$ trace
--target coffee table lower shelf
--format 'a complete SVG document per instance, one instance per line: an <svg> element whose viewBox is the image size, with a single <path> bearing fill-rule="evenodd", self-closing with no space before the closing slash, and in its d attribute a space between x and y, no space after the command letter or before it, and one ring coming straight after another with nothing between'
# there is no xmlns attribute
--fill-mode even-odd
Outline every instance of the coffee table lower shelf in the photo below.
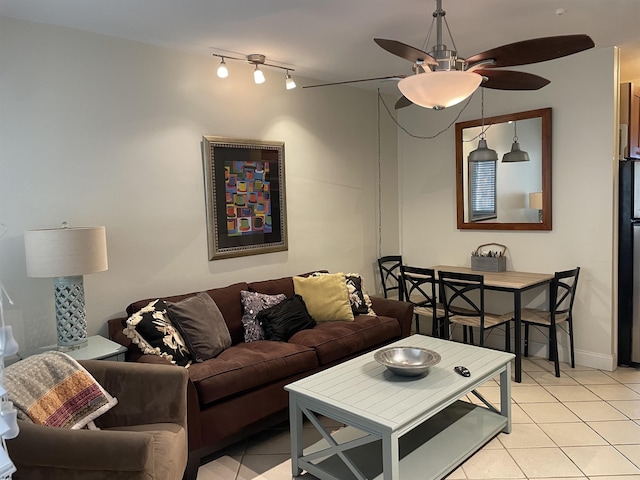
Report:
<svg viewBox="0 0 640 480"><path fill-rule="evenodd" d="M400 475L401 480L432 479L440 479L453 470L505 428L507 424L507 418L484 407L475 405L459 400L445 409L409 431L399 439ZM330 480L357 480L357 478L341 459L335 455L311 462L306 460L306 456L328 448L328 442L322 440L304 450L304 454L299 460L300 467L318 478ZM368 480L383 480L382 451L382 440L376 440L370 443L345 451L346 455ZM331 435L340 444L368 434L348 425Z"/></svg>

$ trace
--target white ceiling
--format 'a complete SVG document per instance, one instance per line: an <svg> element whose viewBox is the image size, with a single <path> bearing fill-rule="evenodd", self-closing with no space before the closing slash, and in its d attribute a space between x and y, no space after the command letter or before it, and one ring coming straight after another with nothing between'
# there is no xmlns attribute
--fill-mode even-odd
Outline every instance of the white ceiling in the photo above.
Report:
<svg viewBox="0 0 640 480"><path fill-rule="evenodd" d="M267 62L293 68L296 75L327 82L411 73L411 64L383 50L372 41L374 37L395 39L423 49L436 4L434 0L0 0L0 15L36 22L75 28L209 55L215 53L243 56L252 53L266 54ZM460 55L464 58L500 45L537 37L581 33L590 35L598 48L616 46L621 48L621 81L640 79L640 34L637 26L640 16L640 0L443 0L446 17ZM444 44L453 49L449 37L445 35ZM425 51L436 42L433 34ZM375 87L378 82L368 82L362 87ZM229 61L229 69L233 72L234 62ZM565 9L560 16L557 9Z"/></svg>

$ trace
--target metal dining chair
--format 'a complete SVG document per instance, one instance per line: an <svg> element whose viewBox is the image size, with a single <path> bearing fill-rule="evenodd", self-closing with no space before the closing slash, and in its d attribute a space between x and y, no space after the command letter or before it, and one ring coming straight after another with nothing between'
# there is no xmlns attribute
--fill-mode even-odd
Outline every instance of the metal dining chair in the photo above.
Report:
<svg viewBox="0 0 640 480"><path fill-rule="evenodd" d="M388 298L389 292L397 291L398 300L403 301L404 297L401 275L402 255L391 255L378 258L378 263L384 297Z"/></svg>
<svg viewBox="0 0 640 480"><path fill-rule="evenodd" d="M413 304L416 324L416 333L420 333L420 316L430 317L432 320L432 336L437 337L444 338L444 320L445 314L444 305L437 303L436 290L437 281L434 269L408 266L401 265L401 275L404 293L405 297L405 301Z"/></svg>
<svg viewBox="0 0 640 480"><path fill-rule="evenodd" d="M521 312L521 320L524 326L524 356L527 357L529 352L529 326L548 329L549 349L548 359L554 362L555 376L560 378L560 372L558 350L558 328L564 330L560 324L566 323L567 327L565 331L568 335L569 341L571 368L575 368L574 337L572 312L580 269L580 267L570 270L556 272L551 283L549 298L549 310L523 308ZM514 318L514 311L507 314Z"/></svg>
<svg viewBox="0 0 640 480"><path fill-rule="evenodd" d="M440 288L440 299L444 306L445 314L445 331L449 333L451 325L463 325L463 342L474 344L473 335L473 328L479 329L479 345L483 347L486 339L485 333L493 328L501 326L505 326L505 351L511 351L510 338L510 323L513 318L509 315L499 315L491 313L485 311L484 280L484 275L453 272L439 271L438 275Z"/></svg>

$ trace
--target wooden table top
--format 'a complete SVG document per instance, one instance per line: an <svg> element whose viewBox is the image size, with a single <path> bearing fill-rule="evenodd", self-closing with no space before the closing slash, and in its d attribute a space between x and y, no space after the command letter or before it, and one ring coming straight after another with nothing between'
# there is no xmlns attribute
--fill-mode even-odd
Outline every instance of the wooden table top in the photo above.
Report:
<svg viewBox="0 0 640 480"><path fill-rule="evenodd" d="M544 273L521 272L517 271L492 272L472 270L468 267L444 265L438 265L431 267L437 272L444 271L460 273L483 274L485 286L500 288L511 290L522 290L539 284L543 284L548 282L554 278L554 274Z"/></svg>

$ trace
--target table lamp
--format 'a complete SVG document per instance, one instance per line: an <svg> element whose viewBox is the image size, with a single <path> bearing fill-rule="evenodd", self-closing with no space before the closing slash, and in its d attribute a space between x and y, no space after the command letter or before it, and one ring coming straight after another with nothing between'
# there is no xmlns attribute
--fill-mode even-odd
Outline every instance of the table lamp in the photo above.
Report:
<svg viewBox="0 0 640 480"><path fill-rule="evenodd" d="M543 203L542 192L530 192L529 195L529 208L531 209L538 210L538 220L541 224L543 220L542 214L543 216L542 208L543 210Z"/></svg>
<svg viewBox="0 0 640 480"><path fill-rule="evenodd" d="M54 278L54 285L58 350L75 350L87 345L87 327L84 296L83 275L108 270L105 227L68 227L64 222L62 228L30 230L25 232L25 251L28 277Z"/></svg>

